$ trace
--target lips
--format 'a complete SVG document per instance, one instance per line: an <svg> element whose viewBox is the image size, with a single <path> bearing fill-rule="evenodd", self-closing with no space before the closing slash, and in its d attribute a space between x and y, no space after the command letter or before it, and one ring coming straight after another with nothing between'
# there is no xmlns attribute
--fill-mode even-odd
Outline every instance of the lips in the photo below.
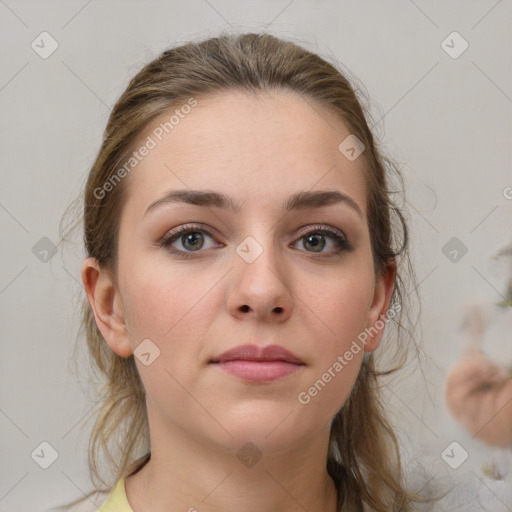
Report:
<svg viewBox="0 0 512 512"><path fill-rule="evenodd" d="M254 384L258 383L263 384L279 380L289 376L299 375L306 365L300 358L285 348L278 345L270 345L263 347L253 344L248 345L242 345L229 350L210 360L213 367L224 373L243 381Z"/></svg>
<svg viewBox="0 0 512 512"><path fill-rule="evenodd" d="M223 362L240 360L260 362L282 361L298 365L304 365L303 361L290 351L278 345L269 345L265 347L261 347L257 345L241 345L227 351L214 358L212 358L211 363L223 363Z"/></svg>

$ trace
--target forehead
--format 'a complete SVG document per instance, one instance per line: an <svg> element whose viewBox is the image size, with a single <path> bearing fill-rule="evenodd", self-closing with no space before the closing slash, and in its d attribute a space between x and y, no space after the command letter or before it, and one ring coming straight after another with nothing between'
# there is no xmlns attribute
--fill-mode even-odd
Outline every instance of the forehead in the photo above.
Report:
<svg viewBox="0 0 512 512"><path fill-rule="evenodd" d="M243 207L272 209L283 204L283 199L299 190L336 189L352 197L364 213L366 209L363 158L350 161L337 148L350 133L348 127L329 110L310 99L305 99L292 92L283 91L266 94L251 94L235 90L199 98L195 107L180 110L180 105L175 106L151 124L139 141L138 148L151 140L147 146L153 146L130 173L126 207L133 215L133 220L140 219L149 204L170 190L191 188L198 189L219 190L236 199Z"/></svg>

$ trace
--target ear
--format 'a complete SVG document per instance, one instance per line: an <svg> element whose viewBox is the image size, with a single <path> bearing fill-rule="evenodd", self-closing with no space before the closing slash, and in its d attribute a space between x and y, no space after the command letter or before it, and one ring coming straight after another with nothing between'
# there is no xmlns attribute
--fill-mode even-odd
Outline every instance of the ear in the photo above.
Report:
<svg viewBox="0 0 512 512"><path fill-rule="evenodd" d="M387 314L389 310L391 299L395 284L396 274L396 265L394 260L390 260L386 267L382 271L381 275L377 279L375 284L373 301L368 314L368 325L367 329L369 333L368 339L364 349L365 352L373 352L379 345L385 330Z"/></svg>
<svg viewBox="0 0 512 512"><path fill-rule="evenodd" d="M106 269L101 268L98 262L95 258L89 257L82 263L81 273L83 284L91 307L94 313L96 323L101 333L112 351L122 357L129 357L133 352L129 341L128 332L126 326L124 310L119 292L116 288L110 275Z"/></svg>

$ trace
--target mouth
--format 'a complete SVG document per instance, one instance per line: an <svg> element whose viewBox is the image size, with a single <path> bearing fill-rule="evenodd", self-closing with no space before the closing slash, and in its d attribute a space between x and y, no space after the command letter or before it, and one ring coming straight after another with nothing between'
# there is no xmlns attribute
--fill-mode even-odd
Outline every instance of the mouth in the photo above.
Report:
<svg viewBox="0 0 512 512"><path fill-rule="evenodd" d="M295 373L300 369L304 367L305 363L297 356L283 347L276 345L270 345L263 348L257 345L243 345L227 351L218 356L211 359L210 363L216 366L227 373L243 380L258 382L267 382L282 378Z"/></svg>

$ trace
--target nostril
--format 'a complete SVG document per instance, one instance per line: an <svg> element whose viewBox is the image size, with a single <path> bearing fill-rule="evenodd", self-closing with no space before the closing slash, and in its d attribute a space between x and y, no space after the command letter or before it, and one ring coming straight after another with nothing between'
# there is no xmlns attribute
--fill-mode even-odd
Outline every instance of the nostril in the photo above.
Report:
<svg viewBox="0 0 512 512"><path fill-rule="evenodd" d="M241 309L243 312L247 312L250 309L249 306L245 305L244 304L241 308Z"/></svg>

